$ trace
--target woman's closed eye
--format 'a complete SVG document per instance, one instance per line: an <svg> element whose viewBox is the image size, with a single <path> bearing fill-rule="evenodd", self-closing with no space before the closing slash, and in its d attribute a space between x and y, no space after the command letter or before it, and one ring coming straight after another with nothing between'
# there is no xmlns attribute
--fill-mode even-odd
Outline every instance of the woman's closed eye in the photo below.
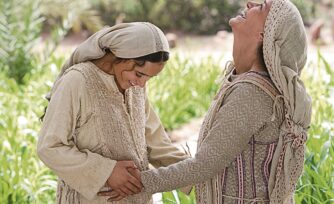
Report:
<svg viewBox="0 0 334 204"><path fill-rule="evenodd" d="M137 71L135 73L137 77L142 78L140 77L145 76L143 74Z"/></svg>
<svg viewBox="0 0 334 204"><path fill-rule="evenodd" d="M149 79L155 76L151 76L146 74L139 71L135 71L135 75L139 78L146 77Z"/></svg>

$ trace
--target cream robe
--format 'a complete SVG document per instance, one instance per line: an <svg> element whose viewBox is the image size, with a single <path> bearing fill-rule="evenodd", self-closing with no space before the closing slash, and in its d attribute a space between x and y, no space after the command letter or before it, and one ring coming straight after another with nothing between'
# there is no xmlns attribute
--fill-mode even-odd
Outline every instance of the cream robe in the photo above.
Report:
<svg viewBox="0 0 334 204"><path fill-rule="evenodd" d="M150 105L143 88L133 87L127 90L124 97L118 90L112 75L106 74L89 61L72 66L55 85L52 98L48 107L41 129L37 147L39 156L43 162L57 174L59 178L57 194L57 203L106 203L106 197L97 197L97 191L106 190L105 183L112 172L117 160L133 160L141 170L147 170L149 163L156 167L165 166L186 159L187 155L172 145L158 117ZM152 203L151 194L141 193L136 195L128 197L117 203Z"/></svg>

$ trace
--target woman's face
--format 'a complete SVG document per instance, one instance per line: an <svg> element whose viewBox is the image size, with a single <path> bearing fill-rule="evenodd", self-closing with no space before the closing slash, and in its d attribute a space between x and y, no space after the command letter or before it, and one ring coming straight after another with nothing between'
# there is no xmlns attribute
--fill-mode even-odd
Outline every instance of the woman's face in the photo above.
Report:
<svg viewBox="0 0 334 204"><path fill-rule="evenodd" d="M158 75L162 70L164 67L165 63L163 62L155 63L147 61L145 63L143 66L138 66L135 62L134 60L126 60L114 65L114 73L116 81L117 84L120 89L124 91L132 86L136 86L145 87L146 82L151 78Z"/></svg>
<svg viewBox="0 0 334 204"><path fill-rule="evenodd" d="M240 38L237 40L246 40L244 41L257 39L262 40L261 35L263 38L264 25L272 3L272 0L265 0L264 2L260 3L258 3L251 1L248 2L246 8L243 13L239 15L231 19L230 19L229 23L232 29L234 36Z"/></svg>

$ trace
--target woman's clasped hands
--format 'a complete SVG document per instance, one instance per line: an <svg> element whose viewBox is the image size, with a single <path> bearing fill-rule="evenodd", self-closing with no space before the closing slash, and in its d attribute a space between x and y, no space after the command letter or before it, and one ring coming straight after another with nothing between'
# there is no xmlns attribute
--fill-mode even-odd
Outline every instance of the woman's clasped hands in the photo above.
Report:
<svg viewBox="0 0 334 204"><path fill-rule="evenodd" d="M108 201L118 201L126 197L127 196L137 194L141 192L143 188L140 177L140 172L137 167L133 161L118 161L115 166L111 174L106 183L107 186L111 188L110 190L98 192L98 196L106 196Z"/></svg>

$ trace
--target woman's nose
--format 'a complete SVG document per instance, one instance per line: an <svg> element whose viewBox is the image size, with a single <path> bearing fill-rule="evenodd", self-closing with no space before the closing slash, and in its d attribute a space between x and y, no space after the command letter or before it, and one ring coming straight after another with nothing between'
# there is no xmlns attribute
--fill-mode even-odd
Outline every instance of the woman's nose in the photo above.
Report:
<svg viewBox="0 0 334 204"><path fill-rule="evenodd" d="M252 8L257 5L257 3L250 1L247 2L247 7L248 9Z"/></svg>

